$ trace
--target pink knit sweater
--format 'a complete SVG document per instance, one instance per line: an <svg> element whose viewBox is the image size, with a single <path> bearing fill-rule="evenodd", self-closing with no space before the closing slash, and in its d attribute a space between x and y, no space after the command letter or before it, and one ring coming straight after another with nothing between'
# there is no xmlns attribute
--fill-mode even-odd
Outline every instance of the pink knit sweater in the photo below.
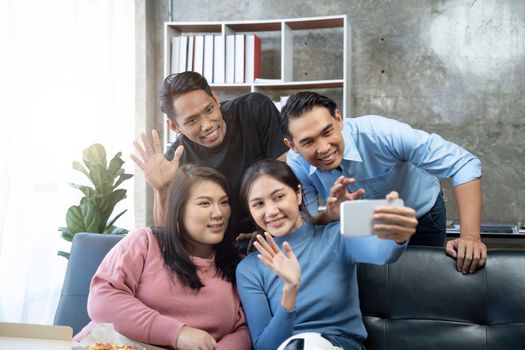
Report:
<svg viewBox="0 0 525 350"><path fill-rule="evenodd" d="M92 322L81 331L74 339L81 339L94 327L95 323L112 323L118 332L134 340L155 345L175 347L180 329L185 325L206 331L218 341L218 349L236 350L251 349L251 342L246 322L235 287L230 283L216 276L214 260L192 257L193 262L198 266L198 275L204 285L197 293L179 283L177 278L173 279L164 264L157 240L150 228L143 228L129 234L113 248L103 260L92 280L88 301L88 312Z"/></svg>

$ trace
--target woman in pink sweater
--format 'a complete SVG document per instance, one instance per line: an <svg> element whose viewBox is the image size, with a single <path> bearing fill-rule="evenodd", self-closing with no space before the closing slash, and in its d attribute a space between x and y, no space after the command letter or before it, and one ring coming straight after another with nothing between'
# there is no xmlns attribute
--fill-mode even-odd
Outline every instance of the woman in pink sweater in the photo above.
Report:
<svg viewBox="0 0 525 350"><path fill-rule="evenodd" d="M92 329L95 323L112 323L118 332L136 341L183 350L196 349L208 350L217 349L239 350L252 348L245 318L235 287L235 270L239 257L234 247L227 227L231 212L226 189L226 183L222 175L210 168L186 164L179 169L168 191L166 211L166 227L162 229L143 228L130 233L110 251L101 264L92 280L88 302L88 312L92 322L80 332L76 338L80 339Z"/></svg>

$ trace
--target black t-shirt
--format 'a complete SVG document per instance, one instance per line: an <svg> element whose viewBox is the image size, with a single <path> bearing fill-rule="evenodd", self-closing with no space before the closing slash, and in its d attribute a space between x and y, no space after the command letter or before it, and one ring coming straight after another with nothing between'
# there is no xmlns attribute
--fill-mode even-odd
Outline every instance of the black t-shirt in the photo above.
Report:
<svg viewBox="0 0 525 350"><path fill-rule="evenodd" d="M283 141L284 137L280 128L280 115L272 101L267 97L258 93L251 93L241 97L221 103L221 112L227 126L223 142L219 146L212 148L207 148L193 142L181 134L166 153L165 158L171 160L177 147L182 144L185 148L181 160L181 164L193 163L208 166L217 170L225 176L229 186L229 198L232 211L231 229L234 234L252 232L256 229L251 219L245 203L240 203L239 194L242 178L246 169L254 162L261 159L270 158L276 159L288 150Z"/></svg>

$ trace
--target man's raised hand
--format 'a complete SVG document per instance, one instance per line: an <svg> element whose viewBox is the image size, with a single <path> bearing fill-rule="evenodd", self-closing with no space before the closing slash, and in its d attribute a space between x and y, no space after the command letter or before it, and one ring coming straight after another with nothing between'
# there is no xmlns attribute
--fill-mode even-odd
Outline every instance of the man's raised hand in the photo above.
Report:
<svg viewBox="0 0 525 350"><path fill-rule="evenodd" d="M153 148L144 132L140 135L143 145L143 147L136 139L133 143L138 155L131 154L131 158L135 163L143 172L149 184L156 190L162 192L167 188L174 175L179 167L180 159L183 153L183 147L181 144L176 150L173 159L170 161L164 158L162 151L159 134L156 130L152 130Z"/></svg>
<svg viewBox="0 0 525 350"><path fill-rule="evenodd" d="M330 191L329 196L326 201L326 212L330 220L338 220L340 217L340 204L345 201L352 200L358 200L365 194L365 190L361 188L354 192L349 192L347 186L353 184L356 180L353 178L347 178L341 175L335 182L333 186Z"/></svg>

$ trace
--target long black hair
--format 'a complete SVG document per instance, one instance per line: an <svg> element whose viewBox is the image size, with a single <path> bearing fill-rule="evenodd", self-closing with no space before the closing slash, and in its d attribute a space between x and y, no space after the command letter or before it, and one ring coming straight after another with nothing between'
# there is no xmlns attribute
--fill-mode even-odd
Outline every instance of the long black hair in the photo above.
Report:
<svg viewBox="0 0 525 350"><path fill-rule="evenodd" d="M190 288L198 291L204 286L197 274L197 268L190 258L190 253L188 249L192 245L188 239L183 220L185 209L193 188L195 184L204 181L210 181L217 184L227 193L227 184L223 176L213 168L191 164L180 166L169 187L164 216L167 220L164 228L154 230L164 259L164 265L177 276L182 283ZM235 283L235 268L240 259L237 251L234 247L229 223L222 241L214 246L217 275L229 282Z"/></svg>

